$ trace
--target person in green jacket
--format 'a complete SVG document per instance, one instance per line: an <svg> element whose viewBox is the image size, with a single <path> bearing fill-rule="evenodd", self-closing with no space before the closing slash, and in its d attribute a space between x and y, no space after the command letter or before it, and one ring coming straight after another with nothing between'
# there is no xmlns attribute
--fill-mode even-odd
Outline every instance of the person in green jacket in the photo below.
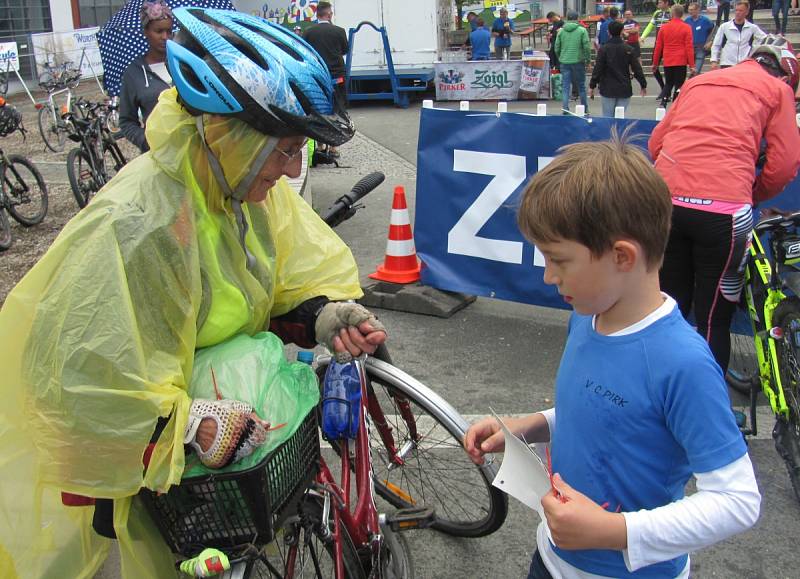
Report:
<svg viewBox="0 0 800 579"><path fill-rule="evenodd" d="M570 10L567 15L567 22L557 34L555 42L555 51L559 61L562 78L562 114L569 114L569 101L572 83L578 86L581 103L588 114L588 103L585 82L585 67L591 58L589 38L586 29L578 23L578 13Z"/></svg>

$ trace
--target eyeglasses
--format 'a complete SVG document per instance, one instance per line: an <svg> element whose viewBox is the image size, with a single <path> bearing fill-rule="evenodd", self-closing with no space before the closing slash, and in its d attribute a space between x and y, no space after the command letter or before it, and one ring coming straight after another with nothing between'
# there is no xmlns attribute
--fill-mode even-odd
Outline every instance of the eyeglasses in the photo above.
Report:
<svg viewBox="0 0 800 579"><path fill-rule="evenodd" d="M293 161L301 155L306 146L308 142L308 138L305 138L299 147L293 152L288 152L281 149L276 146L274 150L280 153L283 157L284 163L289 163Z"/></svg>

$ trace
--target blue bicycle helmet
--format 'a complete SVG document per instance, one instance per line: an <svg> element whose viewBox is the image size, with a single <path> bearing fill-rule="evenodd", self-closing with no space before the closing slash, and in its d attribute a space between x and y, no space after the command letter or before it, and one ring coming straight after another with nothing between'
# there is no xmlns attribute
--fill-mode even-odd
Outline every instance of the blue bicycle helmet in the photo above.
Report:
<svg viewBox="0 0 800 579"><path fill-rule="evenodd" d="M167 42L167 64L182 103L193 114L208 113L237 117L260 132L277 137L303 135L330 145L340 145L353 137L354 128L342 104L335 98L330 73L318 53L302 39L284 27L241 12L213 9L177 8L172 12L180 29L174 39Z"/></svg>

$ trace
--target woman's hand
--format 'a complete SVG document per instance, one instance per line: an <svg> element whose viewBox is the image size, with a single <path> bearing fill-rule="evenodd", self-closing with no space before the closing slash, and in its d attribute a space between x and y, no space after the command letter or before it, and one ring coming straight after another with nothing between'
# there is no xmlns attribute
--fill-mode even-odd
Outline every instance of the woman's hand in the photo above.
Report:
<svg viewBox="0 0 800 579"><path fill-rule="evenodd" d="M334 336L332 342L334 351L338 353L349 352L353 357L357 357L365 352L370 354L374 353L378 346L385 343L387 336L386 331L382 329L376 329L369 321L365 321L356 326L349 326L339 330L338 335Z"/></svg>
<svg viewBox="0 0 800 579"><path fill-rule="evenodd" d="M494 417L489 416L471 425L467 431L464 438L464 447L473 463L480 465L484 463L484 454L494 452L503 452L505 441L504 436L497 421Z"/></svg>

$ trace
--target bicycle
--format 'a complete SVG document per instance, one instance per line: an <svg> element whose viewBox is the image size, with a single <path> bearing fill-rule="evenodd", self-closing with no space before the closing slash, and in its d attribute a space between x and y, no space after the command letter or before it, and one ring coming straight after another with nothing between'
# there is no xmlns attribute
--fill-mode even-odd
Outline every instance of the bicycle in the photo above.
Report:
<svg viewBox="0 0 800 579"><path fill-rule="evenodd" d="M751 324L753 337L732 334L731 358L726 378L727 383L736 390L749 396L749 410L750 426L742 425L742 433L746 435L757 435L756 407L759 390L765 396L776 419L772 434L777 451L786 464L795 494L800 501L800 367L797 360L800 349L800 282L798 268L800 261L800 212L789 215L768 218L755 225L746 265L743 298ZM784 290L789 290L793 295L787 295Z"/></svg>
<svg viewBox="0 0 800 579"><path fill-rule="evenodd" d="M33 163L23 156L14 154L8 155L0 148L0 242L0 251L9 249L13 242L10 224L6 215L6 211L18 222L26 228L40 223L47 213L48 203L47 187L40 173ZM26 132L22 123L22 116L16 108L6 103L4 98L0 97L0 137L4 137L19 129L24 136Z"/></svg>
<svg viewBox="0 0 800 579"><path fill-rule="evenodd" d="M38 111L38 127L43 140L46 147L54 152L62 152L67 137L68 129L59 112L70 111L72 106L72 89L78 86L81 73L80 69L74 69L67 67L71 62L65 62L60 65L51 65L47 62L44 66L45 70L39 78L39 84L48 94L47 101L40 103L36 103L35 107ZM66 102L63 106L59 107L54 97L66 93Z"/></svg>
<svg viewBox="0 0 800 579"><path fill-rule="evenodd" d="M70 150L67 156L67 173L73 194L80 208L84 208L92 198L127 162L111 131L108 118L114 111L111 104L93 103L79 99L71 111L64 113L63 119L69 132L68 137L80 145Z"/></svg>
<svg viewBox="0 0 800 579"><path fill-rule="evenodd" d="M507 496L490 485L496 470L491 461L480 467L471 463L461 444L468 424L447 402L407 374L389 364L386 348L380 348L376 355L357 362L361 383L361 418L358 433L352 447L347 439L329 441L342 464L337 482L320 451L317 430L319 408L310 414L290 439L247 473L208 475L187 480L164 496L144 490L141 497L173 551L189 559L210 545L227 552L231 558L231 577L334 577L338 579L376 577L409 578L413 572L404 543L397 531L430 526L458 536L483 536L501 527L507 512ZM384 179L373 174L362 180L349 195L342 196L324 218L332 226L355 214L357 201ZM388 514L378 513L374 490L398 510ZM470 510L471 504L447 508L448 497L486 504ZM327 356L318 357L317 375L323 375L331 359ZM266 493L252 497L253 489L266 489ZM284 479L272 481L279 469ZM355 486L351 485L351 470L355 477ZM285 480L291 470L291 481Z"/></svg>

